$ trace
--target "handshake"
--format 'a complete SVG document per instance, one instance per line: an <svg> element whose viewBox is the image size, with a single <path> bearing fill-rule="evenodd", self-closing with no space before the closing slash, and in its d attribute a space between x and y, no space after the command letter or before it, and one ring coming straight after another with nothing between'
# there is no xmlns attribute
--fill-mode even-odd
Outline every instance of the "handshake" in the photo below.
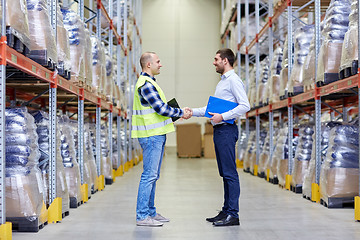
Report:
<svg viewBox="0 0 360 240"><path fill-rule="evenodd" d="M183 117L181 118L186 119L187 119L191 118L193 114L193 110L191 108L187 107L184 107L186 108L182 109L184 113Z"/></svg>

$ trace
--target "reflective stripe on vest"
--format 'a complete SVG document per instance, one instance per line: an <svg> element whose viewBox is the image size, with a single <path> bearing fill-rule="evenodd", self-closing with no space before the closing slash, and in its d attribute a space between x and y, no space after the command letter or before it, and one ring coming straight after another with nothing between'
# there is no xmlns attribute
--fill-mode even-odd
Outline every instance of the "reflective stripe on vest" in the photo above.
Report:
<svg viewBox="0 0 360 240"><path fill-rule="evenodd" d="M133 128L132 129L136 131L145 131L154 129L163 127L171 123L172 123L172 119L171 118L169 119L165 120L167 121L157 123L144 126L133 126Z"/></svg>
<svg viewBox="0 0 360 240"><path fill-rule="evenodd" d="M133 115L143 115L155 113L155 110L152 108L148 109L140 110L133 110Z"/></svg>

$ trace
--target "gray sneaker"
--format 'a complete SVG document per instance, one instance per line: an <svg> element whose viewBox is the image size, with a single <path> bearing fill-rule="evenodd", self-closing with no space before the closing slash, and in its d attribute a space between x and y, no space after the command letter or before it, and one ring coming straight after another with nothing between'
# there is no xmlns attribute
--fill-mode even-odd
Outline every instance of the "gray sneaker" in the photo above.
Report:
<svg viewBox="0 0 360 240"><path fill-rule="evenodd" d="M149 216L148 217L142 220L137 221L136 224L138 226L143 226L154 227L158 227L163 226L163 223L158 221L154 219Z"/></svg>
<svg viewBox="0 0 360 240"><path fill-rule="evenodd" d="M153 217L151 218L153 219L160 222L170 222L170 219L166 218L160 214L158 213Z"/></svg>

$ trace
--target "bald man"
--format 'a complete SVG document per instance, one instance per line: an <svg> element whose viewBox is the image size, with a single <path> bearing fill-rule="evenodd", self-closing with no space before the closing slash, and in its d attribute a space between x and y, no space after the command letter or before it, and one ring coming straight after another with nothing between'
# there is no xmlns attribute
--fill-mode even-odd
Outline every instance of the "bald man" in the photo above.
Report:
<svg viewBox="0 0 360 240"><path fill-rule="evenodd" d="M140 59L140 63L142 70L139 78L135 86L132 122L132 138L137 138L143 150L143 171L139 185L137 201L136 218L136 222L138 226L147 226L151 227L162 226L164 222L171 221L157 212L154 204L156 183L159 178L161 165L164 153L164 148L166 140L166 134L174 131L174 126L171 117L180 117L187 119L191 117L191 110L188 108L181 109L172 107L168 105L164 93L156 81L154 76L160 74L161 63L159 58L155 52L144 52Z"/></svg>

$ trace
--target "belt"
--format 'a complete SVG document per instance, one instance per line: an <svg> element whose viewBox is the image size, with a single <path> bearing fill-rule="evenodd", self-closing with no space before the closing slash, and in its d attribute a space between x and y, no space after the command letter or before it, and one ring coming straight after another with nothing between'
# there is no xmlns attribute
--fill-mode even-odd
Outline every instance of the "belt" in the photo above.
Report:
<svg viewBox="0 0 360 240"><path fill-rule="evenodd" d="M217 128L223 126L232 126L236 124L234 122L233 124L227 123L221 123L223 124L219 124L212 126L215 128Z"/></svg>

